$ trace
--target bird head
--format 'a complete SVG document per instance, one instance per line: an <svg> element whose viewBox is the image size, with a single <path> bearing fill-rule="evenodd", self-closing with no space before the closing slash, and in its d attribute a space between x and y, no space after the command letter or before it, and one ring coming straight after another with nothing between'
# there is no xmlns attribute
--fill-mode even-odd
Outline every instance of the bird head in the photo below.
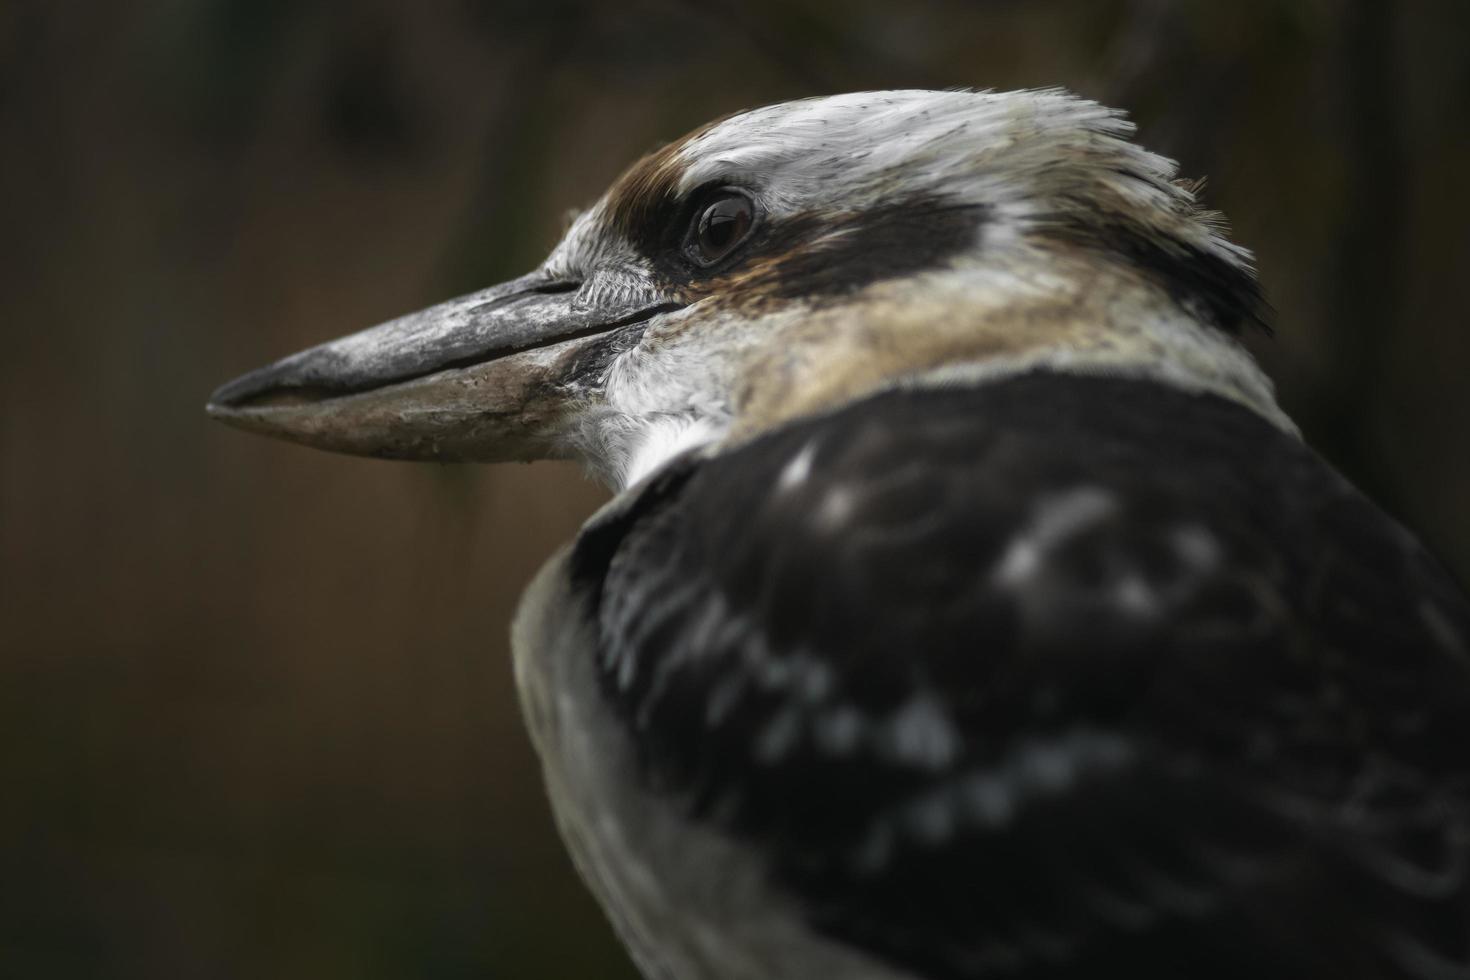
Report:
<svg viewBox="0 0 1470 980"><path fill-rule="evenodd" d="M1174 164L1129 142L1133 127L1117 112L1061 92L894 91L815 98L745 111L709 124L639 161L571 225L544 263L527 275L295 354L224 385L210 399L209 412L233 425L326 449L391 458L492 461L576 457L614 486L628 486L681 452L715 448L894 385L955 383L1039 368L1143 374L1234 398L1287 427L1266 380L1238 340L1262 308L1248 253L1226 240L1217 216L1199 208L1192 186L1176 180Z"/></svg>

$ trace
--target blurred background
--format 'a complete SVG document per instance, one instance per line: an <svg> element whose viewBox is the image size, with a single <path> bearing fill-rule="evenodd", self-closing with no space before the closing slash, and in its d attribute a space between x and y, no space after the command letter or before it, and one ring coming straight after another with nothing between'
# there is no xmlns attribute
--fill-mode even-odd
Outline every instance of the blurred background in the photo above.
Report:
<svg viewBox="0 0 1470 980"><path fill-rule="evenodd" d="M513 698L505 633L520 587L604 496L569 466L477 468L390 464L321 455L210 425L201 404L216 384L283 354L530 269L558 236L566 208L590 202L634 157L718 114L767 101L860 88L1066 86L1134 113L1146 145L1179 158L1258 256L1279 329L1254 345L1310 439L1427 541L1464 581L1470 574L1470 203L1470 5L1461 0L1076 0L727 2L167 0L144 3L0 1L0 828L0 977L545 978L634 976L558 845Z"/></svg>

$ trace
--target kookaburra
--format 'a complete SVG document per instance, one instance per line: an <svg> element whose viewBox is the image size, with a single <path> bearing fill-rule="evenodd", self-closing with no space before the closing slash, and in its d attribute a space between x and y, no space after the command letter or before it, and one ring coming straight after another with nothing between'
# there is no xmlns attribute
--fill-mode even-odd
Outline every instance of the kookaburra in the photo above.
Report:
<svg viewBox="0 0 1470 980"><path fill-rule="evenodd" d="M1470 602L1424 548L1305 446L1241 341L1263 309L1249 260L1167 160L1138 148L1119 113L1062 92L889 91L810 99L741 112L701 128L632 166L529 275L291 356L219 389L209 411L233 425L337 451L419 460L579 459L618 492L529 586L513 627L515 675L557 820L577 866L649 980L975 980L979 978L1470 978Z"/></svg>

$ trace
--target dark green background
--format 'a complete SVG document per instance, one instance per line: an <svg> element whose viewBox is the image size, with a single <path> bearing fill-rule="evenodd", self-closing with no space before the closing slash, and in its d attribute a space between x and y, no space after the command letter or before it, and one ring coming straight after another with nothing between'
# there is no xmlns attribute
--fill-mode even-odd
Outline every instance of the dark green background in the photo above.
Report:
<svg viewBox="0 0 1470 980"><path fill-rule="evenodd" d="M1470 272L1470 6L1459 0L865 2L673 3L231 0L8 2L0 4L0 977L627 978L632 975L557 844L512 697L505 629L521 584L602 496L570 467L419 467L322 456L209 425L201 405L215 384L282 354L528 269L556 238L565 208L589 202L633 157L711 117L754 103L862 87L1063 85L1133 111L1149 146L1179 157L1257 252L1278 315L1278 337L1255 345L1309 436L1465 575L1470 571L1470 334L1465 323Z"/></svg>

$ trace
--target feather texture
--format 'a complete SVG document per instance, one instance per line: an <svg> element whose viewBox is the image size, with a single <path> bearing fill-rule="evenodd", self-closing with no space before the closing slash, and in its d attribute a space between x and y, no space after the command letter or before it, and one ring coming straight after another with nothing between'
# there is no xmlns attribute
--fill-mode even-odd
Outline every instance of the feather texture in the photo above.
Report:
<svg viewBox="0 0 1470 980"><path fill-rule="evenodd" d="M638 758L644 789L766 856L774 887L799 898L814 928L915 976L938 978L1099 976L1470 978L1470 607L1418 544L1297 441L1233 402L1144 382L1036 373L972 389L892 392L787 428L653 484L625 517L587 532L576 550L576 577L589 596L602 688Z"/></svg>

